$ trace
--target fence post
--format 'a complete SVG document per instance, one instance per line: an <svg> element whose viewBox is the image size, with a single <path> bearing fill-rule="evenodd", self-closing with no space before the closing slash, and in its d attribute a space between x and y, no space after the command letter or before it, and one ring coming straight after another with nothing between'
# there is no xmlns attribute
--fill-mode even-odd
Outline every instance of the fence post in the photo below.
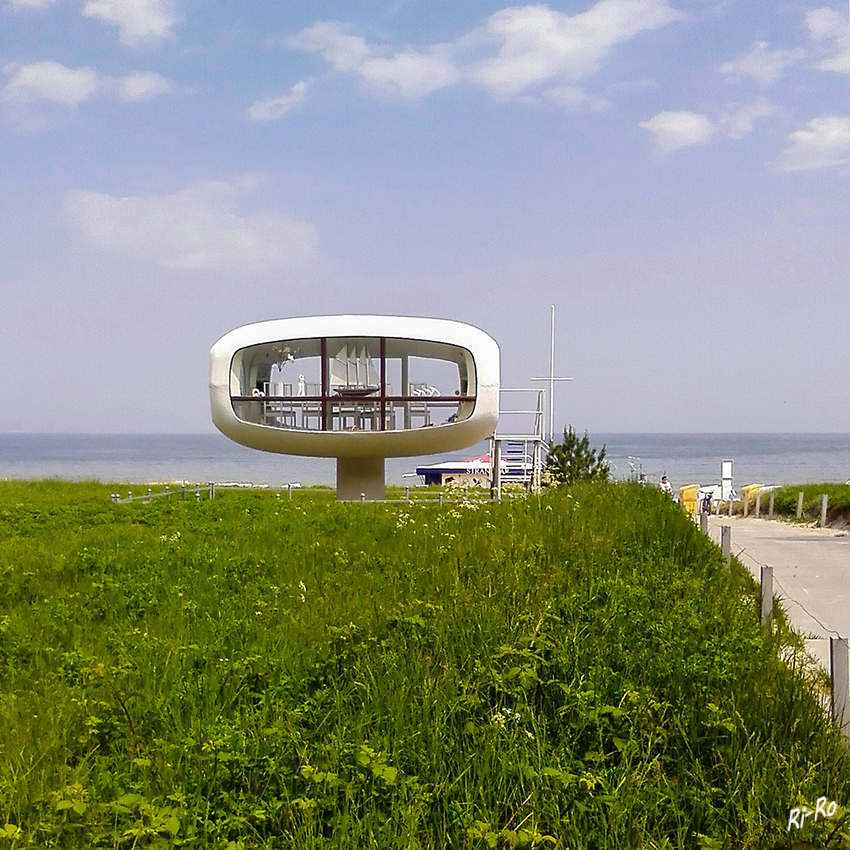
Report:
<svg viewBox="0 0 850 850"><path fill-rule="evenodd" d="M170 497L170 493L168 484L166 484L165 487L165 497L167 501Z"/></svg>
<svg viewBox="0 0 850 850"><path fill-rule="evenodd" d="M743 517L747 519L749 508L749 495L748 493L743 496Z"/></svg>
<svg viewBox="0 0 850 850"><path fill-rule="evenodd" d="M287 483L287 485L288 499L292 500L292 485L291 483Z"/></svg>
<svg viewBox="0 0 850 850"><path fill-rule="evenodd" d="M727 572L731 570L731 526L726 525L721 527L721 551L726 563Z"/></svg>
<svg viewBox="0 0 850 850"><path fill-rule="evenodd" d="M405 491L405 499L406 501L410 501L410 488L406 486Z"/></svg>
<svg viewBox="0 0 850 850"><path fill-rule="evenodd" d="M443 494L444 493L440 492L439 497L439 505L442 506L443 504Z"/></svg>
<svg viewBox="0 0 850 850"><path fill-rule="evenodd" d="M727 513L730 518L733 514L733 498L730 492L729 499L727 506Z"/></svg>
<svg viewBox="0 0 850 850"><path fill-rule="evenodd" d="M773 567L763 566L761 568L761 622L765 623L772 613L773 603Z"/></svg>
<svg viewBox="0 0 850 850"><path fill-rule="evenodd" d="M200 493L200 484L197 484L196 489L196 501L200 501L201 496Z"/></svg>
<svg viewBox="0 0 850 850"><path fill-rule="evenodd" d="M700 529L702 534L707 535L708 533L708 513L704 511L701 511L700 516Z"/></svg>
<svg viewBox="0 0 850 850"><path fill-rule="evenodd" d="M185 501L186 495L186 490L185 485L181 485L181 501Z"/></svg>
<svg viewBox="0 0 850 850"><path fill-rule="evenodd" d="M827 510L829 497L828 494L822 494L821 501L821 510L820 527L826 527L827 521Z"/></svg>
<svg viewBox="0 0 850 850"><path fill-rule="evenodd" d="M797 506L796 511L796 518L799 519L802 517L804 494L802 490L798 494Z"/></svg>
<svg viewBox="0 0 850 850"><path fill-rule="evenodd" d="M775 491L771 490L770 492L769 499L768 516L771 517L774 515Z"/></svg>
<svg viewBox="0 0 850 850"><path fill-rule="evenodd" d="M850 739L850 658L848 658L848 638L830 637L831 706L833 719L846 738Z"/></svg>
<svg viewBox="0 0 850 850"><path fill-rule="evenodd" d="M132 503L133 499L133 496L132 491L128 491L128 494L127 499L129 503Z"/></svg>
<svg viewBox="0 0 850 850"><path fill-rule="evenodd" d="M761 500L761 493L760 491L756 493L755 511L754 515L756 519L760 518Z"/></svg>
<svg viewBox="0 0 850 850"><path fill-rule="evenodd" d="M210 482L208 483L209 489L209 498L212 499L215 497L215 486L214 482Z"/></svg>

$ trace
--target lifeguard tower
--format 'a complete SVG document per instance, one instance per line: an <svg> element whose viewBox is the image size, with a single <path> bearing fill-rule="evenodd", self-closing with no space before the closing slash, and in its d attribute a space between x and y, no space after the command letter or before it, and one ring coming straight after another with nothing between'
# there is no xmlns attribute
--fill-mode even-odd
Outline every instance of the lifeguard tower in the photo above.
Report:
<svg viewBox="0 0 850 850"><path fill-rule="evenodd" d="M499 378L499 347L489 335L468 324L448 320L366 315L348 315L281 319L236 328L217 341L210 351L210 397L213 422L222 433L243 445L265 451L337 459L337 499L344 500L385 498L384 458L439 453L467 447L493 435L498 422Z"/></svg>

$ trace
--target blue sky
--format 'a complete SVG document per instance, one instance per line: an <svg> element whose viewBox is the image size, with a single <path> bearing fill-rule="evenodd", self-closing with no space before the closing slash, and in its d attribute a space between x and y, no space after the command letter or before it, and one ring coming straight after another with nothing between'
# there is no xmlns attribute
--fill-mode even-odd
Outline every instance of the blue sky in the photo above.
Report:
<svg viewBox="0 0 850 850"><path fill-rule="evenodd" d="M850 32L847 3L698 0L589 0L523 5L489 2L214 2L198 0L0 0L0 398L0 430L66 432L197 432L211 430L206 390L208 349L232 327L269 318L346 312L438 316L474 323L496 338L502 349L503 385L520 386L548 370L549 305L557 307L557 373L575 377L557 391L556 421L593 431L850 431L848 255L850 224Z"/></svg>

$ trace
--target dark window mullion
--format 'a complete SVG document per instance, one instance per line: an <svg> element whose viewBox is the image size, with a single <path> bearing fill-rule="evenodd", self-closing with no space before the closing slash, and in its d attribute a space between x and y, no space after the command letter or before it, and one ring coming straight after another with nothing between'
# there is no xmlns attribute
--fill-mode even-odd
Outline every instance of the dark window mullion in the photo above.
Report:
<svg viewBox="0 0 850 850"><path fill-rule="evenodd" d="M322 336L320 344L321 368L321 430L328 431L328 380L329 382L327 355L327 338Z"/></svg>
<svg viewBox="0 0 850 850"><path fill-rule="evenodd" d="M380 340L380 419L379 430L385 430L386 416L386 338L382 336Z"/></svg>

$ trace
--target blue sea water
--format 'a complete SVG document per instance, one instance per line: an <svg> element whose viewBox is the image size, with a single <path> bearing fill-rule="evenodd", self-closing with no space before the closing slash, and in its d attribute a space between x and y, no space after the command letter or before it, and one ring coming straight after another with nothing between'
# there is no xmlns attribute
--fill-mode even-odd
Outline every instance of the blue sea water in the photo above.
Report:
<svg viewBox="0 0 850 850"><path fill-rule="evenodd" d="M735 489L747 484L795 484L825 482L844 482L850 480L850 434L821 434L613 434L591 435L592 445L605 444L607 456L611 461L613 477L621 479L630 477L630 455L637 473L643 472L650 483L657 483L665 473L675 488L687 484L720 484L722 459L732 459Z"/></svg>
<svg viewBox="0 0 850 850"><path fill-rule="evenodd" d="M218 433L194 435L96 435L0 434L0 479L24 479L59 478L71 480L92 479L118 483L238 481L277 486L290 483L334 485L336 463L331 459L314 459L264 453L241 447ZM643 472L652 484L666 473L675 487L691 483L706 484L719 483L721 459L733 459L735 487L750 483L785 484L850 480L850 434L590 434L592 446L605 445L615 479L629 478L631 457L636 472ZM418 465L452 459L465 459L488 451L486 442L466 450L420 458L387 459L387 482L399 484L417 483L403 475L413 472Z"/></svg>

